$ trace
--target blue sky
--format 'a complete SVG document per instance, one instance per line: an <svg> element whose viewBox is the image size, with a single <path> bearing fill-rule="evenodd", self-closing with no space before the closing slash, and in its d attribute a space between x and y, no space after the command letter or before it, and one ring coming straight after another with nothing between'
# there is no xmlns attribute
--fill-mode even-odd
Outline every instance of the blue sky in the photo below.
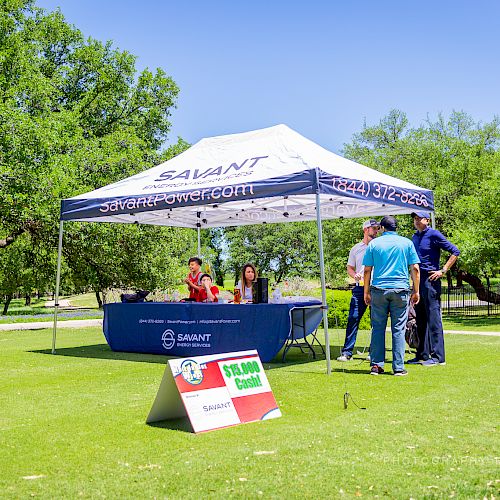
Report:
<svg viewBox="0 0 500 500"><path fill-rule="evenodd" d="M148 0L37 0L37 6L51 10L60 7L67 20L88 36L104 41L111 40L116 48L129 51L137 57L137 69L162 67L182 89L177 108L174 112L169 142L175 142L177 135L192 143L204 137L241 132L283 123L330 150L338 152L366 122L374 125L394 107L406 112L412 126L418 126L429 116L434 120L439 112L448 115L453 109L466 111L477 121L489 121L500 112L500 0L423 0L411 2L407 0L312 0L192 1Z"/></svg>

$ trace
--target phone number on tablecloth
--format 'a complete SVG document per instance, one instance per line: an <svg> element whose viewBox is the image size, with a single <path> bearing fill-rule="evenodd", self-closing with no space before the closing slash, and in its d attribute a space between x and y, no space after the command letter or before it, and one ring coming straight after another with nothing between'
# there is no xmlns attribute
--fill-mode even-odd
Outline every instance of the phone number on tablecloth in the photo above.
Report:
<svg viewBox="0 0 500 500"><path fill-rule="evenodd" d="M417 192L408 191L381 183L375 182L371 182L360 180L352 180L339 177L333 177L331 182L334 190L344 193L351 192L354 194L360 194L366 198L370 197L383 200L392 201L398 201L398 198L402 203L428 207L429 202L425 194Z"/></svg>

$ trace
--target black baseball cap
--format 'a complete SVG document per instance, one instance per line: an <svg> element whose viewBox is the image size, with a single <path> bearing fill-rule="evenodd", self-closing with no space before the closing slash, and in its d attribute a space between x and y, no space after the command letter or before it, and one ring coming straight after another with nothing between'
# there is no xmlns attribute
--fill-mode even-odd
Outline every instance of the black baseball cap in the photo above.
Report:
<svg viewBox="0 0 500 500"><path fill-rule="evenodd" d="M397 220L392 216L386 216L381 219L380 224L382 227L389 231L396 231L397 227Z"/></svg>

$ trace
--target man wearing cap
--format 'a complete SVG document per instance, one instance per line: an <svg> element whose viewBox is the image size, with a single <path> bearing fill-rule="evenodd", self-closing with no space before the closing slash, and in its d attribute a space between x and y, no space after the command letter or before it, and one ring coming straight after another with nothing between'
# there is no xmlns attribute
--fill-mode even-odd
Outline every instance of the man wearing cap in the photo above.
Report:
<svg viewBox="0 0 500 500"><path fill-rule="evenodd" d="M441 279L454 264L460 254L458 248L446 239L439 231L429 227L430 215L427 211L415 211L412 215L416 231L412 238L413 243L421 261L421 301L416 307L417 330L419 339L419 345L414 359L407 362L411 364L421 364L425 366L445 365L445 357L444 340L440 301L441 293ZM440 253L443 249L451 254L444 266L440 269Z"/></svg>
<svg viewBox="0 0 500 500"><path fill-rule="evenodd" d="M380 228L379 222L373 218L363 223L363 240L352 247L349 254L347 266L347 273L355 282L352 294L346 331L345 342L341 354L337 359L339 361L349 361L352 357L354 347L360 322L367 307L364 301L363 280L364 267L362 263L365 252L368 245L377 235Z"/></svg>
<svg viewBox="0 0 500 500"><path fill-rule="evenodd" d="M377 375L384 373L385 355L385 333L388 315L391 317L392 345L392 362L393 374L397 376L407 375L404 365L405 341L405 333L410 299L414 305L419 301L419 259L414 246L410 240L397 234L397 220L391 216L386 216L380 222L382 233L380 237L371 241L367 249L363 260L364 270L364 299L366 304L371 306L372 337L370 349L371 369L370 374ZM414 289L410 291L409 280L410 270Z"/></svg>

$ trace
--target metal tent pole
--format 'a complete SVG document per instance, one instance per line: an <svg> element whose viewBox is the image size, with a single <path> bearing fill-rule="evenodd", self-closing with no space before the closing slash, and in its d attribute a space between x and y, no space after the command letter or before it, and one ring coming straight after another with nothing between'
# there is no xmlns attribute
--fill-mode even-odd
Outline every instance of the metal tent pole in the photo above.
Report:
<svg viewBox="0 0 500 500"><path fill-rule="evenodd" d="M319 247L320 265L322 296L323 320L325 336L325 350L327 366L327 374L331 375L330 342L328 328L328 323L326 293L326 286L324 262L323 242L322 233L322 224L320 210L320 196L318 191L316 194L316 207L318 238Z"/></svg>
<svg viewBox="0 0 500 500"><path fill-rule="evenodd" d="M431 212L431 226L434 230L435 228L435 213L433 212Z"/></svg>
<svg viewBox="0 0 500 500"><path fill-rule="evenodd" d="M60 221L58 250L57 267L56 280L55 299L54 312L53 331L52 350L52 354L56 353L55 347L56 345L57 321L57 316L59 303L59 291L60 279L61 259L62 251L63 229L63 220Z"/></svg>
<svg viewBox="0 0 500 500"><path fill-rule="evenodd" d="M198 211L197 214L197 220L198 218L197 227L197 243L198 247L197 254L198 258L201 258L201 221L200 223L201 216L201 212Z"/></svg>

